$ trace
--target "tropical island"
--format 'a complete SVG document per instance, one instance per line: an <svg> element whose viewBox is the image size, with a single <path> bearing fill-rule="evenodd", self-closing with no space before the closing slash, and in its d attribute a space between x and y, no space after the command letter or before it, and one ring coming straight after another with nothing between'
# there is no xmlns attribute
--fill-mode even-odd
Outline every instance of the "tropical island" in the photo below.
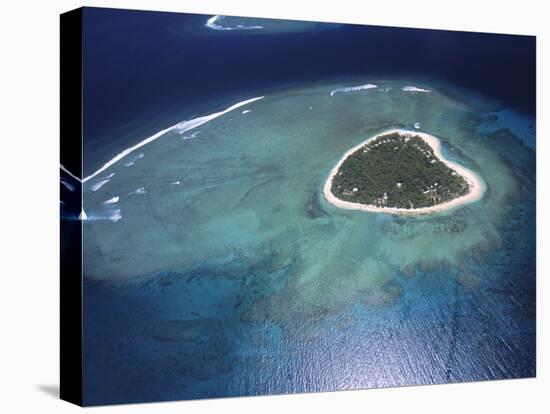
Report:
<svg viewBox="0 0 550 414"><path fill-rule="evenodd" d="M325 184L324 191L325 198L334 205L342 208L384 212L396 214L425 214L450 208L478 200L483 192L482 183L473 172L442 157L440 149L440 140L428 134L414 131L395 129L378 134L346 152L338 164L334 167Z"/></svg>

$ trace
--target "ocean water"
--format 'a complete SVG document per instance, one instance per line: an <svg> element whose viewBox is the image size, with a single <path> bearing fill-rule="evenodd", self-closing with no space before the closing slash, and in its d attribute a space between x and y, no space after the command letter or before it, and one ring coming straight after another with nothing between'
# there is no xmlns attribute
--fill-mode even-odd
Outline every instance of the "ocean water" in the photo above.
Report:
<svg viewBox="0 0 550 414"><path fill-rule="evenodd" d="M84 184L84 207L88 218L84 223L84 402L94 404L337 390L527 377L535 376L535 151L507 129L490 129L485 120L508 114L493 101L441 82L429 84L370 78L329 84L309 84L265 94L262 98L186 131L171 130ZM376 132L393 127L412 128L416 125L444 141L444 155L474 170L488 186L481 201L443 213L415 218L342 210L326 203L320 191L330 170L346 150ZM331 94L332 90L370 83L378 87ZM431 92L403 91L410 84Z"/></svg>
<svg viewBox="0 0 550 414"><path fill-rule="evenodd" d="M61 171L61 218L71 224L83 219L84 286L83 353L83 384L85 405L356 389L531 377L536 374L535 347L535 244L536 156L534 39L529 37L224 17L84 8L84 182L82 189L84 212L79 211L79 183L66 171ZM473 170L488 187L481 201L448 211L422 217L403 217L338 209L324 200L321 190L330 171L347 150L382 130L396 127L427 132L440 138L444 156Z"/></svg>
<svg viewBox="0 0 550 414"><path fill-rule="evenodd" d="M128 145L176 123L225 106L232 101L240 101L275 88L285 89L306 82L327 82L356 77L360 83L367 76L392 79L399 77L406 81L438 78L464 88L472 89L498 100L507 106L532 116L535 111L535 37L400 28L228 17L222 19L220 24L231 28L239 24L248 27L265 26L254 30L213 30L205 25L214 16L191 14L91 8L84 8L83 42L84 146L84 171L87 176Z"/></svg>

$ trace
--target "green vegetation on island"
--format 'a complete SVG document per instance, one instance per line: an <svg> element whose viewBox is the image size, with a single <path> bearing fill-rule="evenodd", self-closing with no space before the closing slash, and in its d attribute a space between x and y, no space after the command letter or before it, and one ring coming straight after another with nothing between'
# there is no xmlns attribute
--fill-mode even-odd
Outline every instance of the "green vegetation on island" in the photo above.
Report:
<svg viewBox="0 0 550 414"><path fill-rule="evenodd" d="M431 146L417 135L405 136L398 133L389 133L370 141L348 156L340 166L332 181L332 193L341 200L380 207L389 207L411 209L433 206L457 198L469 192L469 185L463 177L437 158Z"/></svg>

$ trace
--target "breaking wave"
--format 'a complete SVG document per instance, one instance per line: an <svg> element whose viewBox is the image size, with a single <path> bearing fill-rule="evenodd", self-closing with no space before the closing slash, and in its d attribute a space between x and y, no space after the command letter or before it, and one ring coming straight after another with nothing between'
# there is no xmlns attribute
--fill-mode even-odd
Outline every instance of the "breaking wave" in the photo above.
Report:
<svg viewBox="0 0 550 414"><path fill-rule="evenodd" d="M211 29L220 31L243 30L252 30L263 29L263 26L259 25L255 25L247 26L240 24L231 27L229 26L223 26L221 23L226 16L220 15L216 15L209 18L205 24L205 26Z"/></svg>
<svg viewBox="0 0 550 414"><path fill-rule="evenodd" d="M418 92L427 93L431 92L431 90L417 87L415 86L406 86L402 88L403 91L408 92Z"/></svg>
<svg viewBox="0 0 550 414"><path fill-rule="evenodd" d="M338 93L343 93L352 92L371 89L378 88L378 86L374 84L367 84L363 85L337 88L333 90L330 92L330 96L333 96Z"/></svg>
<svg viewBox="0 0 550 414"><path fill-rule="evenodd" d="M174 130L180 133L182 133L195 128L223 115L240 107L264 98L264 95L239 102L221 111L211 114L185 121L183 121L177 124L162 130L134 145L125 149L105 164L95 172L84 178L81 182L86 182L93 178L138 149L154 141L169 132ZM61 168L69 174L80 181L80 180L61 165ZM98 187L95 191L105 184L105 182Z"/></svg>
<svg viewBox="0 0 550 414"><path fill-rule="evenodd" d="M105 201L104 204L114 204L118 203L119 199L119 196L116 196L112 197L112 198Z"/></svg>

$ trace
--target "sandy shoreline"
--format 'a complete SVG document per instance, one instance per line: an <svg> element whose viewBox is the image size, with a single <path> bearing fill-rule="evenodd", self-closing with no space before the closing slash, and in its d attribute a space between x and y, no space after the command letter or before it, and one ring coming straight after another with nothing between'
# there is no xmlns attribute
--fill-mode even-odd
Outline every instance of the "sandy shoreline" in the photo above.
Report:
<svg viewBox="0 0 550 414"><path fill-rule="evenodd" d="M475 173L462 166L444 158L441 153L441 142L435 137L426 133L419 132L402 129L390 129L377 134L371 137L352 148L347 151L331 171L326 181L323 189L323 193L326 200L339 208L400 215L417 215L433 213L451 209L459 206L477 201L481 198L485 190L485 186L481 179L477 177ZM469 184L470 190L467 194L449 201L433 206L414 209L408 209L392 207L380 207L341 200L334 196L331 190L333 178L337 173L340 167L347 157L356 151L368 142L377 138L382 135L390 134L397 133L403 136L405 135L418 136L424 140L433 150L436 157L450 168L462 176Z"/></svg>

